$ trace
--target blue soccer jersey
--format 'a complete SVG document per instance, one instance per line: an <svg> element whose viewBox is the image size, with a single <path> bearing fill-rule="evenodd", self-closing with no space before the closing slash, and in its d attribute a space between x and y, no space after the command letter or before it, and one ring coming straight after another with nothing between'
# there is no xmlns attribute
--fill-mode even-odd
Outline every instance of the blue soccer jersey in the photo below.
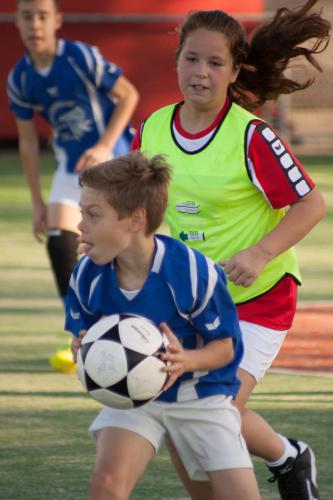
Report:
<svg viewBox="0 0 333 500"><path fill-rule="evenodd" d="M35 112L39 113L52 127L54 131L54 148L58 166L68 172L73 172L77 161L84 151L97 143L100 137L104 132L114 109L115 104L109 94L122 72L119 67L103 58L98 48L84 43L59 39L56 56L51 67L45 71L37 70L27 54L19 61L9 74L8 79L8 94L10 107L18 119L31 120ZM133 135L128 126L115 146L113 154L118 155L128 152Z"/></svg>
<svg viewBox="0 0 333 500"><path fill-rule="evenodd" d="M145 316L158 325L165 321L186 349L200 348L212 340L229 338L233 338L234 357L231 363L226 366L207 372L184 373L170 389L159 396L160 401L174 402L180 399L179 395L186 385L187 394L191 394L191 399L220 394L235 396L239 387L239 382L236 376L236 372L243 353L243 347L236 309L227 290L224 271L210 259L180 242L169 237L158 235L155 240L155 253L149 274L141 290L129 301L119 287L113 262L99 267L87 256L81 259L73 271L66 299L66 318L65 329L76 335L83 329L87 329L102 317L117 313L131 313Z"/></svg>

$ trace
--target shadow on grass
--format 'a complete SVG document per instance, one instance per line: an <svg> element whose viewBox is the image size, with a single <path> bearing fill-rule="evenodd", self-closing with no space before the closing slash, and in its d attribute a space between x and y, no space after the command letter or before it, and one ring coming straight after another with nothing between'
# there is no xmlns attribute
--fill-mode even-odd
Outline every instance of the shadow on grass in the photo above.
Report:
<svg viewBox="0 0 333 500"><path fill-rule="evenodd" d="M61 373L54 370L49 363L48 359L42 358L44 359L27 360L21 361L17 361L11 360L7 362L3 360L1 362L1 366L0 373L7 374L12 373L16 373L21 374L25 372L30 374L37 373Z"/></svg>
<svg viewBox="0 0 333 500"><path fill-rule="evenodd" d="M76 410L69 408L68 411L62 410L36 412L30 411L7 413L7 424L15 434L15 438L5 447L2 462L2 475L4 479L2 489L2 498L12 498L15 490L15 500L44 500L48 498L55 500L82 500L87 497L88 484L95 453L93 443L87 435L87 427L96 414L95 410ZM329 445L326 432L318 432L321 427L326 431L329 425L332 410L300 410L294 411L274 409L274 411L262 411L274 423L280 423L287 436L302 433L302 438L309 440L316 454L319 471L319 480L322 499L333 498L331 478L332 456L329 452ZM165 448L156 457L133 492L132 499L156 500L186 496L173 469ZM263 496L266 500L278 497L276 486L267 483L267 470L261 460L255 459L256 473Z"/></svg>
<svg viewBox="0 0 333 500"><path fill-rule="evenodd" d="M17 206L15 212L14 209L10 212L6 212L6 224L10 223L12 224L23 223L23 222L27 224L30 223L31 216L27 216L27 213L26 208L18 208Z"/></svg>
<svg viewBox="0 0 333 500"><path fill-rule="evenodd" d="M3 290L0 291L0 300L12 301L19 300L21 301L26 300L36 301L36 304L39 300L42 304L45 299L49 300L53 300L57 299L57 297L51 288L48 283L43 282L40 287L39 284L32 284L33 288L29 291L29 295L21 288L13 288L7 291ZM10 313L16 313L20 309L26 309L24 308L18 308L14 307L10 309ZM29 309L33 312L39 309L34 306ZM44 306L40 308L44 311ZM24 313L29 312L24 310ZM61 305L57 307L61 308ZM1 312L3 309L1 306ZM60 305L60 298L59 303Z"/></svg>
<svg viewBox="0 0 333 500"><path fill-rule="evenodd" d="M327 395L328 396L333 396L333 390L331 391L304 391L296 390L294 391L282 391L278 392L274 391L268 392L259 392L252 395L251 398L256 399L256 400L261 398L262 397L267 397L274 398L292 396L300 396L298 397L307 396L319 396L317 395L323 396Z"/></svg>
<svg viewBox="0 0 333 500"><path fill-rule="evenodd" d="M84 397L86 398L90 398L90 396L82 391L77 392L77 391L68 392L46 391L0 391L0 396L6 397L10 396L27 398L34 397L51 398L49 397L56 398L80 398Z"/></svg>
<svg viewBox="0 0 333 500"><path fill-rule="evenodd" d="M22 264L18 263L16 264L0 264L0 270L10 271L27 270L30 272L35 271L40 271L44 272L44 271L48 272L50 270L44 265L38 265L29 263L25 264Z"/></svg>
<svg viewBox="0 0 333 500"><path fill-rule="evenodd" d="M309 165L314 167L319 164L326 167L331 167L333 163L333 157L329 155L327 156L321 156L315 155L317 156L311 155L298 155L298 157L303 164L304 162L307 166Z"/></svg>
<svg viewBox="0 0 333 500"><path fill-rule="evenodd" d="M48 306L47 308L43 306L38 308L34 307L33 308L29 307L18 307L12 306L14 307L1 307L0 316L15 313L15 315L19 315L22 314L31 316L36 315L36 314L45 316L51 314L58 313L62 313L60 306L56 306L52 307ZM42 296L40 299L43 300Z"/></svg>

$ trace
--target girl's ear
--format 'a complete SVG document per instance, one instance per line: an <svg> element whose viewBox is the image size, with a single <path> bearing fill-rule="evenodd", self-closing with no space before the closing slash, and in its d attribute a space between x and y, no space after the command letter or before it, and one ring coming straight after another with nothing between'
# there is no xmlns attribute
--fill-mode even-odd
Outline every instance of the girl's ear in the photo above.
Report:
<svg viewBox="0 0 333 500"><path fill-rule="evenodd" d="M237 80L240 70L240 66L237 66L237 67L233 69L233 72L230 83L232 84L233 83Z"/></svg>

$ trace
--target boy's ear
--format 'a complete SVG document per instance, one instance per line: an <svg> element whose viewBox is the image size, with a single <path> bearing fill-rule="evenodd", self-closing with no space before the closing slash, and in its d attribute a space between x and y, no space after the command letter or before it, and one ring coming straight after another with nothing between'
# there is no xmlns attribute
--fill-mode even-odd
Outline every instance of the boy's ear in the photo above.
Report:
<svg viewBox="0 0 333 500"><path fill-rule="evenodd" d="M19 18L18 13L17 11L14 15L14 25L15 25L18 30L19 28Z"/></svg>
<svg viewBox="0 0 333 500"><path fill-rule="evenodd" d="M56 28L57 30L61 28L63 24L63 14L59 12L58 12L56 16L57 16L56 19Z"/></svg>
<svg viewBox="0 0 333 500"><path fill-rule="evenodd" d="M131 228L134 232L138 232L144 229L146 224L146 211L143 209L138 209L132 214L131 219Z"/></svg>

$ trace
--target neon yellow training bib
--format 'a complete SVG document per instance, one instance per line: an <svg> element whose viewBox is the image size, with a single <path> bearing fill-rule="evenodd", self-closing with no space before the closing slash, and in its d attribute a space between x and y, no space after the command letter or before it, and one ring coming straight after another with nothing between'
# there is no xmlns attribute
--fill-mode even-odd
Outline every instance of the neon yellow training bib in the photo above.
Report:
<svg viewBox="0 0 333 500"><path fill-rule="evenodd" d="M223 120L206 146L197 152L189 153L182 150L173 137L172 126L175 105L166 106L152 114L145 123L142 134L142 151L150 155L163 154L172 168L172 180L169 191L169 201L166 218L172 236L207 255L216 262L224 261L243 249L253 246L275 227L285 215L284 209L273 209L263 195L252 183L247 170L245 141L247 128L256 117L239 106L233 103ZM270 261L252 285L247 288L228 283L228 287L235 302L242 303L263 293L271 288L287 273L292 274L300 282L300 274L294 249L292 248Z"/></svg>

